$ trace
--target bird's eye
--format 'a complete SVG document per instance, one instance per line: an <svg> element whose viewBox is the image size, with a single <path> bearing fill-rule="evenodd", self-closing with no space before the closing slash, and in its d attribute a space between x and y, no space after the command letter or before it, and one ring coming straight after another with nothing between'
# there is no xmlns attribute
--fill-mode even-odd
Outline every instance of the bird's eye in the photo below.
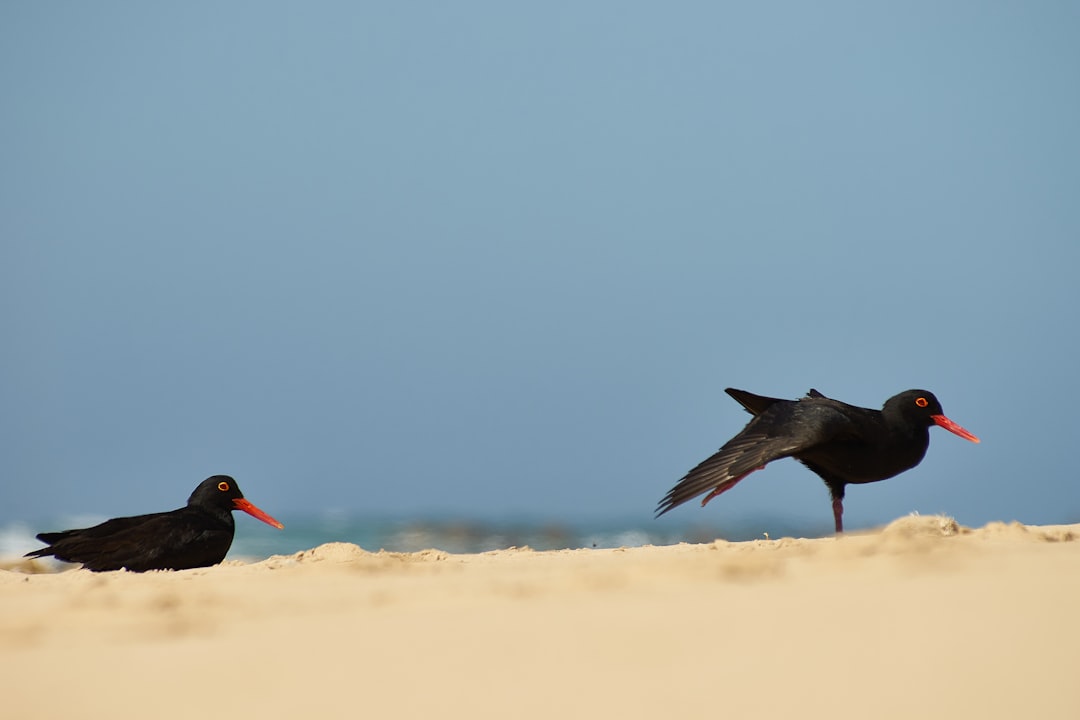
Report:
<svg viewBox="0 0 1080 720"><path fill-rule="evenodd" d="M217 486L219 490L223 492L227 492L230 488L229 483L224 481L219 482Z"/></svg>
<svg viewBox="0 0 1080 720"><path fill-rule="evenodd" d="M915 400L915 404L920 408L924 408L928 406L928 400L924 397L920 397Z"/></svg>

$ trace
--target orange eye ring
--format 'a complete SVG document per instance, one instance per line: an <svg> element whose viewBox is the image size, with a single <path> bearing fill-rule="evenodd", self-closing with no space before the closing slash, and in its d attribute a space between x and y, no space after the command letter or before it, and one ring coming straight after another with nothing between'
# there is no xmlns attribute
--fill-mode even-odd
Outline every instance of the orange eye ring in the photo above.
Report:
<svg viewBox="0 0 1080 720"><path fill-rule="evenodd" d="M217 486L220 491L225 492L229 491L230 487L228 482L220 481Z"/></svg>
<svg viewBox="0 0 1080 720"><path fill-rule="evenodd" d="M927 407L929 403L925 397L920 397L915 400L915 403L918 407L923 408Z"/></svg>

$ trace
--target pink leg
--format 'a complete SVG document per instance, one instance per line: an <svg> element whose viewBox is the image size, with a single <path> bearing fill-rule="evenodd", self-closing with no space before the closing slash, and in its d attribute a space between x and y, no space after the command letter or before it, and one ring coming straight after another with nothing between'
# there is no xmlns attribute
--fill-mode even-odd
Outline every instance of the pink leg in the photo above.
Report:
<svg viewBox="0 0 1080 720"><path fill-rule="evenodd" d="M835 525L835 530L837 534L841 534L843 531L842 514L843 516L843 506L842 499L834 498L832 503Z"/></svg>
<svg viewBox="0 0 1080 720"><path fill-rule="evenodd" d="M709 493L701 502L701 507L706 506L709 501L715 497L725 492L733 487L739 482L750 474L755 471L764 469L765 466L763 465L733 479L726 481Z"/></svg>

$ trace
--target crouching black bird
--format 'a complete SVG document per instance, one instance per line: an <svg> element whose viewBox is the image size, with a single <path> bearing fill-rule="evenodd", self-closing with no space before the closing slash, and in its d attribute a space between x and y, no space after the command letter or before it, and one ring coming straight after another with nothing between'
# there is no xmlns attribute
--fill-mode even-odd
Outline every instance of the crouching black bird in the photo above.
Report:
<svg viewBox="0 0 1080 720"><path fill-rule="evenodd" d="M730 489L749 474L780 458L793 457L821 477L831 493L836 533L842 533L843 500L846 485L868 483L887 479L914 467L922 460L928 447L930 425L937 425L972 442L980 442L978 438L946 417L937 398L926 390L909 390L887 399L881 411L853 406L827 397L812 388L802 400L786 400L761 396L728 387L725 391L755 416L743 430L721 447L719 451L688 472L657 505L656 518L707 491L711 491L702 501L702 507L718 495Z"/></svg>
<svg viewBox="0 0 1080 720"><path fill-rule="evenodd" d="M231 546L235 529L232 510L241 510L270 525L282 530L281 523L245 499L233 478L226 475L215 475L203 481L190 496L186 506L172 511L111 519L89 528L38 534L37 538L49 546L26 554L27 558L53 556L65 562L78 563L93 571L127 570L137 572L152 570L177 570L211 566L223 560Z"/></svg>

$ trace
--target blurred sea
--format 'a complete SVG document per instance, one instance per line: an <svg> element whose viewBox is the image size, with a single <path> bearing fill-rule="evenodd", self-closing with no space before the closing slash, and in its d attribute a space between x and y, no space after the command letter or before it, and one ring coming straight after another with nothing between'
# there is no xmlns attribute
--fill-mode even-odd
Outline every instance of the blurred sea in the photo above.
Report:
<svg viewBox="0 0 1080 720"><path fill-rule="evenodd" d="M278 531L240 513L234 513L238 529L228 559L262 560L273 555L288 555L331 542L353 543L369 551L413 552L433 548L452 553L472 553L527 546L535 550L632 547L647 545L667 545L682 542L701 543L721 539L732 541L790 536L815 537L831 535L831 528L823 525L762 518L744 518L736 526L680 523L673 518L613 518L573 521L530 519L507 520L444 518L377 518L335 513L293 517L277 515L286 528ZM91 526L107 519L103 517L65 517L32 523L12 523L0 529L0 558L14 558L43 545L33 537L39 532Z"/></svg>

